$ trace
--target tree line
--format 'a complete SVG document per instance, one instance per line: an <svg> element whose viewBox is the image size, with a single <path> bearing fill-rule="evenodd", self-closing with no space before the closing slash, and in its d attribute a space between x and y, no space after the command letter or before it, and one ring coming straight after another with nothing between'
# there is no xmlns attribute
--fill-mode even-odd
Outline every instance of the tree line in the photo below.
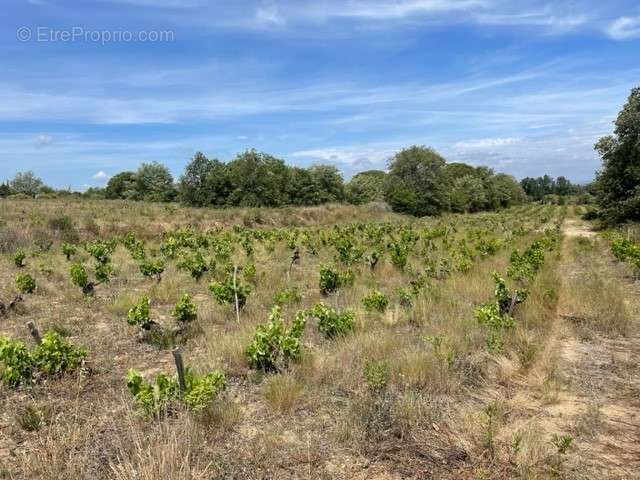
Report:
<svg viewBox="0 0 640 480"><path fill-rule="evenodd" d="M472 212L506 207L526 200L525 192L514 178L508 175L495 173L488 167L475 167L461 163L449 163L430 147L413 146L399 152L390 160L388 172L377 170L362 171L346 183L336 166L316 165L306 168L288 165L282 160L265 153L249 150L226 163L197 152L175 184L167 168L157 163L144 164L135 172L123 172L111 178L104 191L105 197L157 201L178 200L187 205L222 207L234 206L247 207L269 207L313 205L335 202L362 204L377 201L385 201L396 211L418 216L439 214L445 212Z"/></svg>
<svg viewBox="0 0 640 480"><path fill-rule="evenodd" d="M629 221L640 221L640 86L632 89L627 101L619 113L615 122L614 134L602 138L596 143L595 148L602 160L602 169L596 173L596 179L593 187L596 198L597 208L591 215L601 219L606 225L614 225Z"/></svg>
<svg viewBox="0 0 640 480"><path fill-rule="evenodd" d="M548 176L520 181L509 175L495 172L487 167L448 161L433 149L423 146L411 146L398 152L389 161L387 171L371 170L360 172L346 183L336 166L316 165L306 168L288 165L282 159L254 150L247 150L228 162L208 157L199 152L194 155L179 178L175 180L167 167L157 162L143 163L134 171L123 171L110 178L104 188L92 188L81 194L86 197L164 202L179 201L186 205L200 207L270 207L316 205L333 202L360 204L379 201L388 203L394 211L417 216L436 215L447 212L474 212L499 209L530 200L539 200L549 193L563 195L573 193L577 188L561 176L555 180ZM0 185L0 196L17 195L32 197L44 194L72 194L68 191L53 191L31 172L17 174L13 180Z"/></svg>
<svg viewBox="0 0 640 480"><path fill-rule="evenodd" d="M563 196L581 194L585 192L585 186L572 184L566 177L560 176L555 179L549 175L545 175L537 178L527 177L523 178L520 183L528 197L533 200L538 201L543 200L546 196L551 195Z"/></svg>

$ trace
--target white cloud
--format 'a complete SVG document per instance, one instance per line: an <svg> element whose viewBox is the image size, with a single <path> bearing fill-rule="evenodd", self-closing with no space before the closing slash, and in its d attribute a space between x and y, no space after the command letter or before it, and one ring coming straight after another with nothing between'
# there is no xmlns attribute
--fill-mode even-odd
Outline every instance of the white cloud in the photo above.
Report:
<svg viewBox="0 0 640 480"><path fill-rule="evenodd" d="M498 147L502 147L518 143L522 139L515 137L502 138L498 137L499 138L487 138L483 139L458 142L454 144L454 149L461 150L477 150L492 149Z"/></svg>
<svg viewBox="0 0 640 480"><path fill-rule="evenodd" d="M460 0L456 1L444 0L411 0L401 1L367 2L368 1L350 2L345 5L339 5L338 8L331 12L327 12L327 16L344 17L349 17L378 20L397 19L424 14L434 13L455 12L473 10L488 6L488 2L480 0Z"/></svg>
<svg viewBox="0 0 640 480"><path fill-rule="evenodd" d="M386 163L400 148L395 145L387 145L368 144L362 145L302 150L291 153L290 157L310 160L311 162L326 163L347 167L347 170L360 170L372 168L386 168Z"/></svg>
<svg viewBox="0 0 640 480"><path fill-rule="evenodd" d="M93 179L96 180L105 180L110 177L104 171L100 170L95 174L93 175Z"/></svg>
<svg viewBox="0 0 640 480"><path fill-rule="evenodd" d="M634 17L624 16L617 19L610 23L605 30L610 37L616 40L627 40L629 39L640 38L640 16Z"/></svg>
<svg viewBox="0 0 640 480"><path fill-rule="evenodd" d="M39 146L43 146L51 144L53 140L53 136L46 134L42 134L37 137L36 141L38 145Z"/></svg>
<svg viewBox="0 0 640 480"><path fill-rule="evenodd" d="M259 7L256 12L256 22L259 24L273 25L277 26L281 26L285 24L285 18L281 14L277 6L277 5L271 3L265 4Z"/></svg>

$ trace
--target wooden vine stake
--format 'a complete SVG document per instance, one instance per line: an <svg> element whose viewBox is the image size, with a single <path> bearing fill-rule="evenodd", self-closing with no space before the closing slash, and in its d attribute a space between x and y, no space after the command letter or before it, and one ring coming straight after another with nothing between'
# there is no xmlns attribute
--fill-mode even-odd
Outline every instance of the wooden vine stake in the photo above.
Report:
<svg viewBox="0 0 640 480"><path fill-rule="evenodd" d="M234 266L233 283L235 301L235 305L236 317L237 323L240 323L239 302L237 290L237 281L238 265Z"/></svg>
<svg viewBox="0 0 640 480"><path fill-rule="evenodd" d="M29 328L30 333L38 345L42 344L42 338L34 322L32 321L28 321L27 324L28 330Z"/></svg>
<svg viewBox="0 0 640 480"><path fill-rule="evenodd" d="M184 393L186 388L185 378L184 365L181 351L179 347L175 347L172 351L175 363L178 376L179 386L181 397Z"/></svg>
<svg viewBox="0 0 640 480"><path fill-rule="evenodd" d="M515 292L512 297L509 308L507 314L507 315L511 315L516 304L517 300L518 293L516 292Z"/></svg>

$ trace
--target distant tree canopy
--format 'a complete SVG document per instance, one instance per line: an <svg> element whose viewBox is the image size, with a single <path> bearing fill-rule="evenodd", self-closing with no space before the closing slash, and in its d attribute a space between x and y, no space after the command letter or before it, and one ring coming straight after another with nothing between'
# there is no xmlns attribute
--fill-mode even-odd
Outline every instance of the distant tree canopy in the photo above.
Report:
<svg viewBox="0 0 640 480"><path fill-rule="evenodd" d="M105 188L105 197L108 199L119 199L117 198L132 199L136 197L136 173L129 171L124 171L110 178Z"/></svg>
<svg viewBox="0 0 640 480"><path fill-rule="evenodd" d="M602 169L597 173L595 188L600 217L607 223L613 224L631 220L640 221L640 87L632 89L630 96L620 112L615 123L614 135L601 138L595 146L596 150L602 158Z"/></svg>
<svg viewBox="0 0 640 480"><path fill-rule="evenodd" d="M353 204L363 204L371 202L384 200L384 188L387 175L384 171L376 170L371 170L357 173L346 186L346 192L347 200Z"/></svg>
<svg viewBox="0 0 640 480"><path fill-rule="evenodd" d="M516 179L511 176L503 174L496 175L492 170L486 167L475 167L461 163L446 164L444 158L429 147L414 146L397 153L389 163L389 173L385 182L385 198L394 210L418 216L436 215L446 211L461 212L473 212L500 208L523 202L527 198Z"/></svg>
<svg viewBox="0 0 640 480"><path fill-rule="evenodd" d="M445 159L431 148L416 146L412 146L397 153L389 163L389 172L385 184L385 199L394 211L418 216L437 215L450 209L450 197L445 169Z"/></svg>
<svg viewBox="0 0 640 480"><path fill-rule="evenodd" d="M385 201L397 212L418 216L436 215L446 212L473 212L503 208L527 200L524 190L512 176L494 173L490 168L473 166L462 163L449 163L431 147L412 146L399 152L389 161L388 172L373 170L357 173L349 182L345 182L339 170L332 165L314 165L307 168L287 165L284 161L268 154L251 149L240 154L228 162L206 157L201 151L194 155L176 183L168 167L156 162L144 163L135 171L123 171L111 177L104 188L92 187L81 195L88 198L122 199L166 202L178 200L187 205L199 207L212 206L270 207L316 205L333 202L348 202L354 204ZM32 172L20 173L6 184L0 184L0 197L18 193L32 197L41 193L72 194L69 190L56 192L42 183ZM554 184L562 185L560 177Z"/></svg>
<svg viewBox="0 0 640 480"><path fill-rule="evenodd" d="M9 183L9 188L12 194L23 194L34 198L41 190L44 186L44 182L31 171L19 172Z"/></svg>
<svg viewBox="0 0 640 480"><path fill-rule="evenodd" d="M172 175L167 167L157 162L143 163L138 169L135 175L135 199L142 200L164 202L173 200L176 196Z"/></svg>
<svg viewBox="0 0 640 480"><path fill-rule="evenodd" d="M270 155L252 150L248 150L226 164L216 159L209 159L203 154L199 152L192 158L178 184L179 198L186 204L197 206L213 205L218 206L277 207L287 205L309 205L343 201L345 197L343 179L336 167L323 165L315 166L306 169L288 166L283 161Z"/></svg>
<svg viewBox="0 0 640 480"><path fill-rule="evenodd" d="M520 184L529 198L536 201L542 200L547 195L556 195L563 196L576 194L582 191L581 187L573 184L563 176L560 176L555 179L545 174L544 176L535 178L527 177L521 180Z"/></svg>

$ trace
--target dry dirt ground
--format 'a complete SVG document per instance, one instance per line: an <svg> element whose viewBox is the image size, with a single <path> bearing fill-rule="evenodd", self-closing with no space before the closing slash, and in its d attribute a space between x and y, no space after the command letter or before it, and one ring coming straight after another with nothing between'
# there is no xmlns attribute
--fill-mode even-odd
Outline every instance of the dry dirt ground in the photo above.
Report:
<svg viewBox="0 0 640 480"><path fill-rule="evenodd" d="M520 413L509 430L510 435L517 431L534 431L542 438L550 438L554 435L570 435L573 440L563 462L560 478L583 479L640 479L640 371L638 364L640 357L640 338L637 327L627 336L610 337L594 333L586 338L579 334L567 284L576 274L578 268L568 252L569 244L577 238L592 238L596 235L587 224L575 219L567 219L563 227L564 236L559 267L560 286L557 315L552 328L551 339L541 357L539 364L531 370L527 376L516 381L516 386L507 402L509 410ZM640 292L640 286L632 280L621 275L613 281L624 282L625 301L632 302Z"/></svg>

